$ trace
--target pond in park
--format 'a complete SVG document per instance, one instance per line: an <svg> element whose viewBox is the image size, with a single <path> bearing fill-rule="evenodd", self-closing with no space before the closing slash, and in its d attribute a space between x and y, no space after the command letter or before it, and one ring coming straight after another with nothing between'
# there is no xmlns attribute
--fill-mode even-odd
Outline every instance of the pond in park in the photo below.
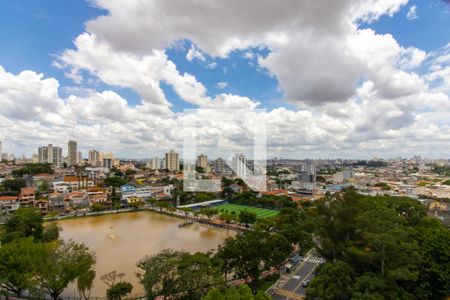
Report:
<svg viewBox="0 0 450 300"><path fill-rule="evenodd" d="M104 297L106 293L106 285L99 279L102 275L114 270L125 273L124 280L133 284L132 294L143 294L143 288L139 283L135 274L138 270L136 264L143 256L155 254L164 249L170 248L178 250L185 250L193 253L198 251L205 252L211 249L215 249L227 237L235 233L230 230L214 228L206 225L196 223L179 229L178 224L183 223L184 219L148 211L135 212L123 213L81 218L70 219L58 221L58 225L62 228L60 235L65 240L72 239L78 242L83 242L96 253L97 261L95 268L96 276L91 294L94 297ZM61 296L72 297L77 296L76 284L72 284Z"/></svg>

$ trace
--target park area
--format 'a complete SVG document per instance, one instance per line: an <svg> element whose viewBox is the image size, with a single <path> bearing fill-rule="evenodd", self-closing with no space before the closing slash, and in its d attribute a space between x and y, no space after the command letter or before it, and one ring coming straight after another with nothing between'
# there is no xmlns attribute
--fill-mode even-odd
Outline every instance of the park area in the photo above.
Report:
<svg viewBox="0 0 450 300"><path fill-rule="evenodd" d="M280 212L276 210L275 210L260 208L253 207L249 206L234 204L224 204L214 207L219 210L221 212L226 212L230 213L234 211L237 215L240 211L247 211L252 212L256 214L257 218L261 218L272 217L278 214Z"/></svg>

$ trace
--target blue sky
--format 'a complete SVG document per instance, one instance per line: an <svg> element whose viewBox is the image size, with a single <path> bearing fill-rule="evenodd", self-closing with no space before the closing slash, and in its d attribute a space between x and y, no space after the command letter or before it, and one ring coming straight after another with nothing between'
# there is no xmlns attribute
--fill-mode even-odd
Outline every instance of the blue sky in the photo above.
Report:
<svg viewBox="0 0 450 300"><path fill-rule="evenodd" d="M106 11L92 5L87 1L78 0L74 1L44 0L39 1L21 0L2 0L0 4L0 38L2 44L0 54L0 65L10 72L17 73L27 69L44 73L46 77L54 77L64 86L72 86L73 82L65 77L63 71L51 65L55 55L68 48L73 48L73 40L84 31L84 23L101 15L107 15ZM186 61L186 52L190 49L191 42L186 40L171 48L167 49L166 53L182 73L187 72L192 74L208 88L208 95L213 95L220 92L239 94L262 102L265 108L279 107L281 101L283 106L290 106L288 102L283 102L283 94L277 87L277 79L271 76L268 70L257 68L256 60L251 64L243 55L249 51L262 56L266 56L269 50L256 48L243 51L234 51L225 59L215 59L210 56L206 56L207 61ZM375 22L361 24L360 28L373 28L377 33L392 34L401 45L407 47L411 46L430 51L440 48L450 41L450 7L437 0L411 1L392 17L385 15ZM193 108L194 106L181 100L167 84L161 85L176 112L186 108ZM113 89L133 104L139 103L139 96L128 88L109 87L97 82L96 89ZM417 7L417 19L408 20L405 15L413 4ZM227 87L220 89L216 86L218 82L227 82ZM212 69L207 67L212 61L218 65Z"/></svg>
<svg viewBox="0 0 450 300"><path fill-rule="evenodd" d="M6 72L16 75L25 70L43 74L43 78L55 78L60 85L57 92L63 104L76 89L101 93L109 90L126 100L127 108L133 109L142 104L143 90L136 84L107 84L109 79L97 73L106 71L99 61L90 61L89 71L80 45L75 45L75 39L86 32L91 38L96 35L111 48L111 57L118 53L125 53L133 58L143 54L151 55L149 49L139 49L138 38L148 38L154 49L166 51L167 60L174 63L179 76L193 75L197 84L205 88L203 96L216 101L217 95L237 96L242 98L239 101L261 102L258 108L280 113L280 109L286 109L285 116L291 113L303 120L305 116L312 116L311 126L303 135L312 135L303 141L301 136L295 137L298 147L318 152L316 156L363 156L377 155L377 150L387 154L390 135L396 135L388 130L392 128L399 129L398 135L409 140L425 115L423 113L433 114L433 124L439 127L440 132L448 130L450 124L438 115L436 107L422 107L416 111L408 111L413 105L404 103L402 85L395 82L398 77L401 81L420 79L426 86L413 97L436 99L449 92L446 86L445 63L436 67L437 50L443 58L448 50L446 46L450 42L450 4L440 0L390 0L392 7L397 7L391 17L387 9L373 22L358 23L358 29L374 29L376 35L374 42L382 50L424 55L413 68L400 70L398 66L371 66L372 56L356 55L347 62L333 46L327 49L302 46L302 42L315 44L315 37L309 43L297 37L290 27L289 18L296 19L295 14L289 15L289 9L276 20L279 7L275 6L273 19L250 28L252 22L246 24L239 12L247 8L228 8L228 11L234 11L228 18L237 17L222 28L207 24L186 31L177 25L177 7L155 0L155 6L162 6L167 14L163 21L151 12L129 16L129 20L142 17L143 28L122 28L130 24L118 25L117 30L101 24L106 21L119 24L128 11L119 9L126 2L98 0L96 5L84 0L60 1L60 0L4 0L0 2L0 65ZM196 108L199 104L185 98L193 89L180 96L167 79L159 79L159 87L170 104L170 112L179 113L187 108ZM9 132L0 132L0 139L6 140L14 151L22 151L28 155L32 149L24 149L24 145L31 143L31 147L44 142L44 138L31 139L18 133L16 147ZM375 117L362 99L353 103L353 96L365 99L371 92L383 96L375 102L380 106L380 112L390 108L398 120L391 120L385 115ZM327 23L327 16L320 16L306 25L325 35L316 38L329 45L322 23ZM96 124L86 112L75 112L74 108L65 108L80 119L74 125ZM57 68L54 62L62 58L69 48L74 51L74 61L65 61L66 68ZM44 128L52 128L55 116L41 118L37 115L31 120ZM141 155L137 147L131 151L127 145L118 146L118 152L125 156ZM391 35L403 50L386 49L380 46L389 42L385 35ZM230 48L226 55L218 55L222 48L228 45L228 39L235 38L243 42ZM167 40L152 28L161 24L161 32L183 37L177 40ZM66 75L70 68L74 68L83 78L82 82L75 82ZM386 136L380 137L376 132L360 133L361 128L371 127L363 122L372 122L375 131L382 131ZM264 33L257 26L266 28L268 33L277 32L279 39L272 37L272 40L266 43ZM15 116L21 113L8 107L5 120L14 121ZM322 99L325 90L336 90L336 99ZM277 154L298 149L286 142L285 148L277 148ZM358 118L345 120L348 111L357 111L362 114ZM338 44L347 37L355 38L360 32L345 32ZM187 57L190 50L195 49L202 56L190 59ZM424 148L423 154L433 156L433 151ZM211 22L205 12L200 21ZM143 7L136 12L145 12L146 2L140 2ZM121 40L130 35L129 46ZM194 37L198 42L195 44L184 35ZM232 27L242 21L243 27L239 24L228 32L226 26ZM256 25L260 12L253 15ZM375 129L375 122L386 127ZM199 17L193 9L192 20ZM429 66L433 66L438 72L432 73ZM347 131L340 136L335 130ZM156 22L145 28L145 22ZM387 144L380 149L381 139ZM342 75L342 83L334 80ZM393 86L386 86L385 77ZM336 1L336 11L342 8ZM273 28L265 25L273 21ZM367 9L376 11L376 5ZM92 28L85 27L90 20ZM364 61L352 64L362 57ZM411 149L417 149L411 140ZM294 124L294 129L304 125ZM158 48L161 43L169 46ZM351 149L359 149L357 155ZM130 9L129 14L137 13ZM0 77L0 96L2 96ZM37 113L43 108L36 108ZM224 24L229 20L221 20Z"/></svg>

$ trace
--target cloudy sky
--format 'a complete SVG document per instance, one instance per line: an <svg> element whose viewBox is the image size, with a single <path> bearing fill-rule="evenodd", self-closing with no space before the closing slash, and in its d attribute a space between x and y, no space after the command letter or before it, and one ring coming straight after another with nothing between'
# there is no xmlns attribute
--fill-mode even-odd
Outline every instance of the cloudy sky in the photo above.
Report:
<svg viewBox="0 0 450 300"><path fill-rule="evenodd" d="M0 2L0 136L4 152L29 155L37 151L37 147L49 143L67 148L68 139L76 139L85 156L88 149L112 151L121 157L142 158L161 155L171 148L181 149L187 123L186 109L206 108L211 110L206 122L199 115L195 121L199 150L215 158L225 149L247 153L251 150L251 129L267 123L267 155L297 158L362 158L422 155L428 157L450 157L450 3L440 0L343 0L339 1L319 0L227 0L111 0L71 1L47 0L35 1L5 0ZM224 109L259 109L245 120L234 113L236 121L216 122L216 111Z"/></svg>

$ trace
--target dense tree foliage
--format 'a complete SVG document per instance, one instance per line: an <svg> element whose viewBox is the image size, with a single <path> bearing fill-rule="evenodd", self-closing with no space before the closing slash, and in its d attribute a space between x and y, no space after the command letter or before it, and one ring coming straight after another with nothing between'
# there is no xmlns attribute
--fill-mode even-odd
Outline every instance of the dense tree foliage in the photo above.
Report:
<svg viewBox="0 0 450 300"><path fill-rule="evenodd" d="M13 193L16 195L18 195L21 189L27 186L26 181L27 180L21 179L10 179L3 181L2 185L3 185L5 191L8 192Z"/></svg>
<svg viewBox="0 0 450 300"><path fill-rule="evenodd" d="M318 271L307 292L308 298L331 299L411 299L438 299L450 293L450 240L450 232L437 221L429 219L426 215L426 208L417 201L409 198L383 196L373 197L360 195L351 188L346 191L321 199L313 209L317 213L315 218L317 242L316 247L319 253L328 261Z"/></svg>
<svg viewBox="0 0 450 300"><path fill-rule="evenodd" d="M241 210L243 211L240 211L238 216L239 220L239 222L246 225L253 224L255 223L257 218L256 213L245 210Z"/></svg>
<svg viewBox="0 0 450 300"><path fill-rule="evenodd" d="M119 282L108 288L107 293L107 299L110 300L119 300L123 297L132 292L133 287L131 283L123 281L124 282Z"/></svg>
<svg viewBox="0 0 450 300"><path fill-rule="evenodd" d="M291 200L291 198L287 196L265 195L261 196L257 196L257 194L252 191L244 191L237 194L232 195L229 199L230 202L233 203L246 205L264 208L273 209L279 209L291 207L297 207L297 204Z"/></svg>
<svg viewBox="0 0 450 300"><path fill-rule="evenodd" d="M15 212L11 218L6 222L4 230L4 234L1 240L4 243L26 237L32 237L36 240L42 240L44 232L43 219L38 209L34 208L21 208L16 212Z"/></svg>
<svg viewBox="0 0 450 300"><path fill-rule="evenodd" d="M210 290L207 295L202 298L202 300L270 300L271 298L262 291L258 291L256 295L253 295L251 289L246 285L241 285L237 287L232 286L226 289L221 290L217 288Z"/></svg>
<svg viewBox="0 0 450 300"><path fill-rule="evenodd" d="M432 168L432 172L439 174L439 175L450 176L450 166L435 166Z"/></svg>
<svg viewBox="0 0 450 300"><path fill-rule="evenodd" d="M263 270L273 266L279 266L284 259L290 254L291 249L291 245L287 239L282 235L276 233L272 234L261 230L254 230L239 234L237 236L227 238L223 244L219 247L216 255L221 263L222 270L226 275L232 272L237 278L250 278L250 286L255 294L258 289L260 276Z"/></svg>
<svg viewBox="0 0 450 300"><path fill-rule="evenodd" d="M62 241L58 241L50 243L43 244L42 250L40 254L41 258L37 262L38 270L36 278L39 288L56 300L68 285L73 282L79 277L85 273L91 271L96 261L95 254L89 251L88 247L70 240L66 242Z"/></svg>
<svg viewBox="0 0 450 300"><path fill-rule="evenodd" d="M6 223L0 246L0 285L10 292L15 293L19 298L22 292L48 294L52 299L57 299L64 289L72 282L92 271L95 263L95 255L83 244L79 244L72 241L65 242L57 239L59 235L59 229L56 224L52 223L44 227L42 218L39 211L33 208L20 208Z"/></svg>
<svg viewBox="0 0 450 300"><path fill-rule="evenodd" d="M34 243L32 237L17 240L4 244L0 247L0 286L17 295L20 298L23 291L31 289L33 286L33 279L37 271L36 262L40 259L39 254L39 245Z"/></svg>
<svg viewBox="0 0 450 300"><path fill-rule="evenodd" d="M12 171L12 175L16 178L21 178L26 175L34 175L43 173L52 174L54 173L54 171L49 163L35 163L33 164L27 164L23 167L19 169L15 170Z"/></svg>
<svg viewBox="0 0 450 300"><path fill-rule="evenodd" d="M192 254L182 251L165 250L155 255L145 257L137 263L140 270L138 276L141 283L144 287L148 299L152 299L157 296L172 296L171 299L199 299L210 289L223 284L223 278L220 271L209 253L198 253Z"/></svg>

